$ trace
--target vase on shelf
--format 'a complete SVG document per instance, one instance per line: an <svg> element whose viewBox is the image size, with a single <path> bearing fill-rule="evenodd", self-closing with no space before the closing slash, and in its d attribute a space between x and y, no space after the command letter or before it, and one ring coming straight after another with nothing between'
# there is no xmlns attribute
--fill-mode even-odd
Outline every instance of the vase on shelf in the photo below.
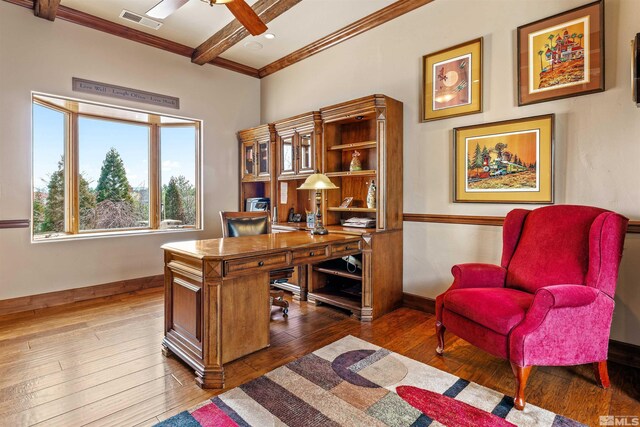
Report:
<svg viewBox="0 0 640 427"><path fill-rule="evenodd" d="M359 160L360 152L356 150L355 150L352 155L352 161L351 159L349 170L352 171L361 171L362 167L360 159Z"/></svg>
<svg viewBox="0 0 640 427"><path fill-rule="evenodd" d="M369 209L375 209L376 207L376 186L374 180L372 179L369 186L367 196L366 202Z"/></svg>

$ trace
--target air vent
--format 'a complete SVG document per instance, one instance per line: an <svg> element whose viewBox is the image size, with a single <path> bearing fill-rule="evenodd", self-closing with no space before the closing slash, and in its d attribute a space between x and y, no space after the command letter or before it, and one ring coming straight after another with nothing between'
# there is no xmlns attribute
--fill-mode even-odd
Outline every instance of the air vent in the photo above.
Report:
<svg viewBox="0 0 640 427"><path fill-rule="evenodd" d="M122 10L120 17L121 18L156 30L162 26L162 23L145 17L143 16L127 10Z"/></svg>

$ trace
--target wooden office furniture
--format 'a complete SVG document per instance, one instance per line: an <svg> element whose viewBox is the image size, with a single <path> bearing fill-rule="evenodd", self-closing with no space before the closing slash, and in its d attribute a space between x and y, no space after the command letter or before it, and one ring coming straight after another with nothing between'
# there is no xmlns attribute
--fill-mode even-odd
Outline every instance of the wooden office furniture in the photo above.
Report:
<svg viewBox="0 0 640 427"><path fill-rule="evenodd" d="M271 219L268 211L246 212L233 212L221 211L220 214L222 226L222 237L238 237L265 234L271 233ZM284 316L288 316L289 302L285 300L283 291L270 289L270 305L274 305L282 308ZM294 268L287 268L270 272L270 284L273 284L276 279L291 277Z"/></svg>
<svg viewBox="0 0 640 427"><path fill-rule="evenodd" d="M245 211L245 202L246 198L261 197L272 198L272 178L275 162L273 155L273 148L275 145L275 129L273 125L267 124L244 130L238 132L238 136L240 151L240 200L241 210Z"/></svg>
<svg viewBox="0 0 640 427"><path fill-rule="evenodd" d="M323 125L323 171L340 190L325 191L323 203L323 218L330 232L360 233L363 241L362 270L351 271L335 262L317 265L311 269L308 281L308 301L335 305L352 311L354 315L362 320L371 320L397 308L402 300L402 250L403 136L402 128L403 108L402 103L383 95L373 95L320 109ZM347 229L342 222L353 217L367 217L375 219L375 229ZM377 187L375 207L367 207L367 192L373 179ZM350 171L350 163L356 150L359 154L362 170ZM339 207L346 197L353 197L350 207Z"/></svg>
<svg viewBox="0 0 640 427"><path fill-rule="evenodd" d="M320 109L319 113L307 113L274 123L277 156L272 172L271 205L277 208L277 219L272 228L273 232L286 232L306 229L306 222L292 223L286 220L290 208L301 214L314 210L314 195L297 189L303 182L310 170L299 165L296 147L300 146L300 136L313 131L310 138L315 142L315 167L330 177L340 190L325 191L322 208L323 220L330 233L341 233L358 236L362 239L361 270L348 271L345 263L333 262L304 270L300 267L294 279L279 287L293 292L296 297L316 303L326 303L350 310L360 320L371 320L399 307L402 297L402 270L403 148L403 104L384 95L372 95ZM375 218L375 227L366 229L352 228L343 225L344 221L353 217ZM368 208L366 202L368 190L373 179L377 187L375 208ZM349 165L356 149L362 164L362 170L351 172ZM339 206L346 197L354 198L348 207ZM241 194L241 211L245 202Z"/></svg>
<svg viewBox="0 0 640 427"><path fill-rule="evenodd" d="M362 249L360 236L337 234L322 236L313 236L305 232L292 232L240 237L170 243L162 246L165 255L165 334L162 345L165 355L174 354L186 362L195 370L197 383L204 388L224 388L224 364L269 346L269 271L360 253Z"/></svg>

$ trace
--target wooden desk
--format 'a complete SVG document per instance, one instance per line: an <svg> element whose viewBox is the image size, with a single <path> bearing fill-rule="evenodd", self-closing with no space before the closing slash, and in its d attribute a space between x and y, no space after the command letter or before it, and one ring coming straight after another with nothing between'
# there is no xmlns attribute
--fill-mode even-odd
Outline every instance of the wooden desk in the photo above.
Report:
<svg viewBox="0 0 640 427"><path fill-rule="evenodd" d="M270 317L269 290L269 271L292 266L314 263L361 252L362 240L359 235L331 234L323 236L313 236L305 232L291 232L274 234L171 243L162 246L165 252L165 336L162 343L164 355L172 353L184 360L195 370L197 383L204 388L224 388L224 364L269 346L269 325Z"/></svg>

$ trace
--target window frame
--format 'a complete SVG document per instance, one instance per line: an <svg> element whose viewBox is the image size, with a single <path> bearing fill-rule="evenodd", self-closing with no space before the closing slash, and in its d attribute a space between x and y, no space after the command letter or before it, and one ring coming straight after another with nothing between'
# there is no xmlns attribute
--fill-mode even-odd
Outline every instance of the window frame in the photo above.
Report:
<svg viewBox="0 0 640 427"><path fill-rule="evenodd" d="M65 136L63 160L65 189L64 200L64 231L36 234L33 218L33 207L35 191L33 169L31 171L32 179L31 194L31 239L33 243L40 242L87 238L187 231L203 231L202 180L202 130L203 124L202 120L135 109L114 105L77 99L37 92L31 92L31 107L36 104L65 114ZM149 157L149 226L111 229L80 230L80 208L79 183L80 179L79 150L79 121L80 117L149 127L149 139L148 143ZM162 205L161 128L173 128L182 127L194 128L195 176L196 221L194 225L182 225L175 227L161 228ZM146 114L148 118L147 121L122 118L83 112L79 112L79 104L85 104L125 111ZM64 102L67 109L46 100L41 97L57 99ZM162 117L188 121L181 123L162 123ZM31 142L32 162L34 158L34 139L32 134ZM32 133L34 120L32 112Z"/></svg>

